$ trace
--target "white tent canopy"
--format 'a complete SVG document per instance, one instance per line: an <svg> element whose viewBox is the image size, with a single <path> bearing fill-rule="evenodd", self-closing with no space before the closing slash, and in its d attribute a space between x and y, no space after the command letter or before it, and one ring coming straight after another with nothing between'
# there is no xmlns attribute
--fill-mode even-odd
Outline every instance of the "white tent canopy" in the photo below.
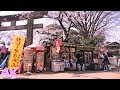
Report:
<svg viewBox="0 0 120 90"><path fill-rule="evenodd" d="M32 48L35 48L36 46L36 44L32 44L26 47Z"/></svg>
<svg viewBox="0 0 120 90"><path fill-rule="evenodd" d="M44 46L40 45L36 44L38 45L34 44L32 44L26 47L31 48L36 48L36 50L40 50L44 51L45 50Z"/></svg>

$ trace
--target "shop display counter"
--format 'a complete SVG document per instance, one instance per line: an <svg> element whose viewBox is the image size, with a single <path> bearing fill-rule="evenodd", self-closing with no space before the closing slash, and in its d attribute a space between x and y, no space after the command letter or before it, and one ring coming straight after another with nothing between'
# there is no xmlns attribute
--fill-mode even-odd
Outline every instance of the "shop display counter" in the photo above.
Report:
<svg viewBox="0 0 120 90"><path fill-rule="evenodd" d="M53 72L57 72L64 71L64 62L62 61L53 61L51 67Z"/></svg>

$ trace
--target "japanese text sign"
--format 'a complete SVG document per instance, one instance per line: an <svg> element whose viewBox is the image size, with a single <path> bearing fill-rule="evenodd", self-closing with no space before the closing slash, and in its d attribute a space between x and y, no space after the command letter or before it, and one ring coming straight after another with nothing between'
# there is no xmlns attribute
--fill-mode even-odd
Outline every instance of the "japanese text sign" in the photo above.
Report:
<svg viewBox="0 0 120 90"><path fill-rule="evenodd" d="M25 39L25 37L17 36L15 36L13 40L13 43L10 56L10 59L8 63L8 68L10 69L14 69L19 67L20 62L23 48Z"/></svg>

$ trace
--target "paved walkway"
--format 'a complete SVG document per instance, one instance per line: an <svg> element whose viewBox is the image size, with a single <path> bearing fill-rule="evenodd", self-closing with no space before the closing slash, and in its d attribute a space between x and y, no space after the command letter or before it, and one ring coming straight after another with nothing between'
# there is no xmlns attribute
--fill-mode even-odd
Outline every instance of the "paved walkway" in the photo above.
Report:
<svg viewBox="0 0 120 90"><path fill-rule="evenodd" d="M31 75L23 75L25 74L18 75L18 78L21 79L120 79L120 71L111 71L107 72L99 71L89 71L81 72L73 71L70 71L66 72L57 72L59 73L49 72L38 73L34 73ZM1 78L2 80L2 77Z"/></svg>

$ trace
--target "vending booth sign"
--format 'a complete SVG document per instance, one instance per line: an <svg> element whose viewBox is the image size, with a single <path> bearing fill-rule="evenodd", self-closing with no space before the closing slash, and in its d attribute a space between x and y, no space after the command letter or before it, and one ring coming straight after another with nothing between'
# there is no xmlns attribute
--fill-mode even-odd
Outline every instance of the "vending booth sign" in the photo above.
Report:
<svg viewBox="0 0 120 90"><path fill-rule="evenodd" d="M38 71L43 71L44 67L44 52L37 52L37 60L36 58L37 62L37 71L40 70Z"/></svg>
<svg viewBox="0 0 120 90"><path fill-rule="evenodd" d="M25 37L17 36L15 36L13 40L12 51L11 49L10 59L8 63L8 68L10 69L19 68L19 66L21 58L23 48L25 39Z"/></svg>

